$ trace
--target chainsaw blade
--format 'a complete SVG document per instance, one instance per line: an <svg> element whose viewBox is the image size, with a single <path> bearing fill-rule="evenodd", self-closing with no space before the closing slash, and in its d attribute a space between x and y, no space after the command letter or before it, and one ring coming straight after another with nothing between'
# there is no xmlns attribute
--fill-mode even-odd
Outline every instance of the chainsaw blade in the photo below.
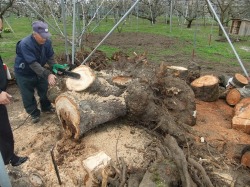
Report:
<svg viewBox="0 0 250 187"><path fill-rule="evenodd" d="M80 74L73 72L68 71L64 71L63 73L68 76L76 79L80 79L81 75L80 77Z"/></svg>

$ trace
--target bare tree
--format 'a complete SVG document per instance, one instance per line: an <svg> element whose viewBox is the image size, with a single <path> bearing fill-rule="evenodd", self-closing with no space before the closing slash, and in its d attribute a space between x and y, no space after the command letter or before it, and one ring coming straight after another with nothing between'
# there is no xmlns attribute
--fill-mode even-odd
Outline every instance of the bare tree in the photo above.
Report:
<svg viewBox="0 0 250 187"><path fill-rule="evenodd" d="M138 4L138 8L137 11L132 13L134 15L139 17L140 18L148 20L153 24L157 23L156 22L156 18L164 14L166 10L165 9L167 1L165 0L143 0Z"/></svg>
<svg viewBox="0 0 250 187"><path fill-rule="evenodd" d="M226 27L228 26L229 21L233 18L242 18L249 14L250 1L248 0L211 0L211 4L212 3L215 10L219 16L221 24ZM221 28L219 26L219 36L223 36L223 32ZM212 11L209 9L210 14L212 14Z"/></svg>
<svg viewBox="0 0 250 187"><path fill-rule="evenodd" d="M10 7L11 8L14 2L14 0L2 0L0 3L0 38L2 38L2 35L1 35L3 28L3 16L7 11Z"/></svg>
<svg viewBox="0 0 250 187"><path fill-rule="evenodd" d="M200 4L201 5L203 4L200 2L197 2L200 0L187 0L185 1L178 1L175 6L175 10L177 11L179 15L183 16L188 23L187 24L187 28L191 28L191 25L194 20L196 20L197 17L200 16L200 15L202 11L198 9L200 8L198 7L203 7L198 5Z"/></svg>

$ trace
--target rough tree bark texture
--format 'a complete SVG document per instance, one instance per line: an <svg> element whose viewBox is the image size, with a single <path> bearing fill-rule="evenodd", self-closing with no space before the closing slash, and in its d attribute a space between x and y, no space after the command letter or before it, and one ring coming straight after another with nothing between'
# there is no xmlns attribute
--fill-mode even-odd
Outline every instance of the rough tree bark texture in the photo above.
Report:
<svg viewBox="0 0 250 187"><path fill-rule="evenodd" d="M203 101L208 101L208 102L212 101L216 101L219 97L219 82L218 78L212 75L206 75L194 80L191 84L191 86L195 94L195 97Z"/></svg>
<svg viewBox="0 0 250 187"><path fill-rule="evenodd" d="M104 123L108 120L114 119L120 115L125 115L124 112L125 108L127 109L129 118L138 122L150 129L157 129L158 131L166 133L171 132L178 137L177 133L184 131L180 128L182 124L193 125L196 123L196 108L194 98L194 92L185 82L168 71L163 75L159 76L159 66L140 63L136 64L129 64L122 69L107 71L104 73L98 72L93 83L89 85L87 89L78 93L83 95L86 93L97 96L105 100L106 97L113 96L117 96L118 100L108 100L104 102L100 102L95 99L91 99L91 103L87 103L88 99L73 95L74 92L69 92L59 96L56 100L56 109L59 117L64 125L64 129L71 130L71 134L78 138L90 129L95 127L99 124ZM86 111L84 112L84 105L85 105L91 108L89 116L99 115L101 117L95 116L99 119L94 122L81 122L80 119L85 120L82 118L90 119L87 117L80 117L86 115ZM103 111L105 114L105 110L98 110L99 105L104 108L109 106L109 110L115 115L105 117L100 113ZM125 77L126 79L119 80L120 87L116 86L118 84L117 77ZM123 96L125 103L121 102ZM69 113L76 111L72 115ZM80 123L81 128L77 127ZM84 125L89 127L85 129ZM122 71L122 75L118 74ZM67 102L67 106L63 105ZM118 106L115 107L115 102ZM101 106L105 104L108 106ZM69 116L75 116L73 118ZM125 84L122 83L124 80Z"/></svg>
<svg viewBox="0 0 250 187"><path fill-rule="evenodd" d="M126 115L126 107L124 99L125 98L112 96L106 97L86 95L77 94L72 92L67 92L63 94L56 98L55 104L58 117L62 124L65 131L68 135L72 136L76 139L78 139L84 134L95 127L108 121L110 121L122 116Z"/></svg>
<svg viewBox="0 0 250 187"><path fill-rule="evenodd" d="M234 88L230 90L229 90L226 96L226 101L229 105L233 106L240 102L241 99L245 98L250 97L250 89L248 88Z"/></svg>

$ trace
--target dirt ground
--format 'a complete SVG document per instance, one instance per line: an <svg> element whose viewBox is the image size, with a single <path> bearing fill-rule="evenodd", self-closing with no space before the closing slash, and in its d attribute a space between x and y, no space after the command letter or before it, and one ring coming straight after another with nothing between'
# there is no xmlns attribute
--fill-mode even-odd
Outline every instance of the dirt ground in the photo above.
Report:
<svg viewBox="0 0 250 187"><path fill-rule="evenodd" d="M128 169L146 167L150 160L147 160L145 154L150 154L150 150L146 151L144 149L147 145L151 143L153 138L145 129L133 125L126 121L120 120L103 124L101 128L95 129L88 133L78 142L68 139L63 138L65 135L56 114L42 114L41 121L36 124L32 124L31 119L25 112L22 104L22 100L17 87L14 83L13 85L9 85L8 92L14 97L13 101L8 107L9 116L14 133L15 143L15 152L19 155L24 155L29 156L29 160L21 166L16 168L6 166L11 175L18 179L17 173L22 174L26 180L32 182L36 186L42 183L46 186L59 186L58 182L51 158L51 149L55 146L54 152L57 158L59 171L62 183L62 186L70 187L87 185L86 172L83 168L83 160L96 153L103 151L115 161L119 157L124 157L129 164ZM250 144L250 135L244 133L231 128L231 121L233 114L233 107L229 106L222 98L217 101L213 102L204 102L196 99L197 119L196 124L191 128L195 132L197 143L200 144L200 138L204 137L206 143L213 147L217 147L219 153L212 156L221 158L226 164L236 168L239 164L239 158L240 150L236 149L239 145ZM133 46L135 52L140 51L147 51L152 54L157 55L159 51L165 48L171 47L177 42L181 45L189 45L184 42L172 40L166 37L146 34L112 34L104 44L117 47L124 51ZM242 73L240 66L231 66L224 64L216 64L199 59L194 59L195 62L201 66L201 74L211 74L216 75L225 74L232 75L235 73ZM169 65L182 66L186 67L191 60L191 56L179 54L174 56L160 56L161 60L167 62ZM88 36L88 44L94 46L101 40L103 36ZM227 182L229 187L230 180L235 180L227 177L222 176ZM226 172L228 167L223 167L218 168ZM58 156L58 149L63 157ZM245 172L250 172L246 168Z"/></svg>

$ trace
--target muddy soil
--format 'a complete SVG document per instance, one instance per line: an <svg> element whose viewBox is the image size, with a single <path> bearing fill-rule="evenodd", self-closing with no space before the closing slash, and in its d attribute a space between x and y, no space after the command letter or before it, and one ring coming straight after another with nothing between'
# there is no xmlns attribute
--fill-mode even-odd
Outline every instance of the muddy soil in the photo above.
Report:
<svg viewBox="0 0 250 187"><path fill-rule="evenodd" d="M82 186L86 185L86 172L83 168L83 160L98 152L103 151L115 161L120 157L124 157L129 169L138 168L146 168L152 160L152 153L144 148L151 143L154 138L142 127L135 126L127 121L120 120L103 124L101 128L95 129L85 135L78 143L70 139L65 139L64 133L56 114L42 114L41 121L36 124L32 124L31 119L25 112L22 104L22 100L16 84L9 85L8 92L13 96L14 100L8 107L9 116L14 133L15 143L15 152L19 155L24 155L29 156L29 160L24 164L18 167L7 166L7 170L16 175L19 173L24 176L23 183L30 181L33 175L33 183L38 186L42 183L46 186L59 186L58 182L51 158L50 151L55 146L55 155L59 149L62 156L57 156L58 166L62 183L62 186ZM243 145L250 144L250 135L244 133L231 128L231 121L233 114L233 107L229 106L222 98L214 102L205 102L196 100L197 118L196 124L192 128L197 144L203 148L197 151L197 160L208 155L223 161L222 166L217 163L217 169L224 171L229 171L229 168L236 168L240 163L239 156L241 150L236 149L237 145ZM117 47L126 52L129 48L133 47L135 52L140 51L146 51L155 55L162 49L175 46L174 44L179 43L182 45L191 45L181 41L176 41L162 36L134 33L136 34L112 34L104 44ZM240 66L230 66L225 63L221 64L217 64L199 59L194 59L195 62L201 66L201 74L211 74L218 75L225 74L232 75L235 73L242 73ZM160 56L161 61L166 61L169 65L182 66L186 67L191 60L191 56L179 54L175 56ZM88 37L88 46L94 46L104 37L101 35L92 35ZM230 180L236 180L222 176L227 181L226 186L230 186ZM216 148L218 152L210 153L209 146ZM238 172L248 172L250 176L248 168L241 168ZM200 143L200 137L204 137L206 143ZM34 176L38 176L39 179L35 180ZM214 168L216 164L210 163ZM151 154L151 158L147 156ZM235 173L235 177L239 174Z"/></svg>

